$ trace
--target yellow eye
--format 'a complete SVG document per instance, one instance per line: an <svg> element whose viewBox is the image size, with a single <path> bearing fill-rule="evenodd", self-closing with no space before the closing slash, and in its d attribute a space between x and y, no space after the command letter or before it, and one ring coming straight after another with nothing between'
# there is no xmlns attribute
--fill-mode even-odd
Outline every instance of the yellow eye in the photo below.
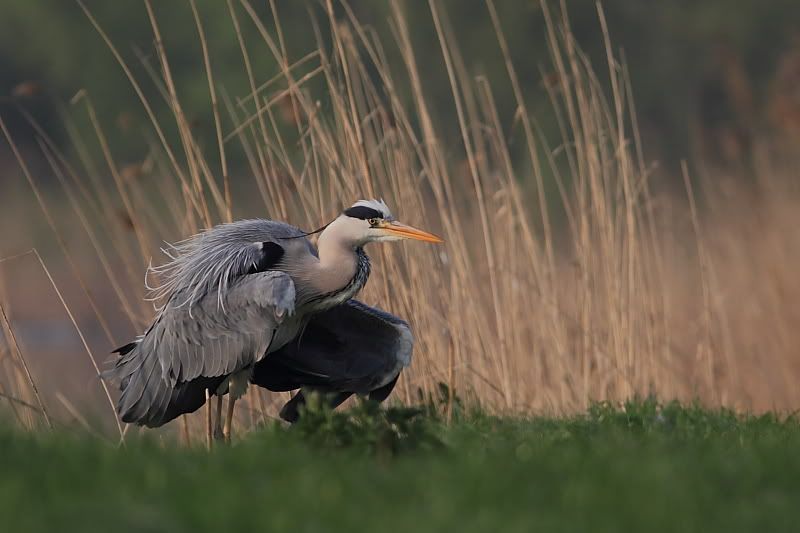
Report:
<svg viewBox="0 0 800 533"><path fill-rule="evenodd" d="M368 222L372 228L378 225L380 221L380 219L376 218L372 218L368 220Z"/></svg>

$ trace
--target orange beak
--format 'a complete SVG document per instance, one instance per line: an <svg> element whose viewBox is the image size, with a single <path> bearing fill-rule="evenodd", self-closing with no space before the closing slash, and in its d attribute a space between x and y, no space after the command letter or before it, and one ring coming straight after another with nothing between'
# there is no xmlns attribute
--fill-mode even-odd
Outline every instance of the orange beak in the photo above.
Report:
<svg viewBox="0 0 800 533"><path fill-rule="evenodd" d="M385 232L407 239L412 239L426 242L437 243L444 243L442 239L435 235L415 228L395 221L385 223L382 228Z"/></svg>

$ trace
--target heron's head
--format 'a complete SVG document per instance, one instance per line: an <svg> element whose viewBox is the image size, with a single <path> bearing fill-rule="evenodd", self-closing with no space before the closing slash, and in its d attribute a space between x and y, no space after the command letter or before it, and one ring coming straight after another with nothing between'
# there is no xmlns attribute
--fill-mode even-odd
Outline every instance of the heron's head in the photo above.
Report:
<svg viewBox="0 0 800 533"><path fill-rule="evenodd" d="M432 234L401 223L394 218L386 204L381 200L359 200L340 215L331 225L339 237L359 246L371 242L410 239L436 243L444 242L440 238Z"/></svg>

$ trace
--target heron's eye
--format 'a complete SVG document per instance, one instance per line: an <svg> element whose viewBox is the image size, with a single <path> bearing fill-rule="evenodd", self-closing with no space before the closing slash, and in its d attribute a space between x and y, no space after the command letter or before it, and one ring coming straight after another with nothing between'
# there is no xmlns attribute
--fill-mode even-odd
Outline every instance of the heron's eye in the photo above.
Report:
<svg viewBox="0 0 800 533"><path fill-rule="evenodd" d="M371 227L377 227L380 221L380 219L378 218L370 218L372 219L368 219L368 223L369 223Z"/></svg>

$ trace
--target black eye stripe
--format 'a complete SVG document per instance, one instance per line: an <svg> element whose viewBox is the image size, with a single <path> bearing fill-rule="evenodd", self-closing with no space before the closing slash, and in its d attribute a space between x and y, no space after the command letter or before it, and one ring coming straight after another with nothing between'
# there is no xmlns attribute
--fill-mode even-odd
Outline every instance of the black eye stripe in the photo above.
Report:
<svg viewBox="0 0 800 533"><path fill-rule="evenodd" d="M362 206L355 206L351 207L344 211L344 215L351 217L366 220L373 218L383 219L383 214L379 211L370 207Z"/></svg>

